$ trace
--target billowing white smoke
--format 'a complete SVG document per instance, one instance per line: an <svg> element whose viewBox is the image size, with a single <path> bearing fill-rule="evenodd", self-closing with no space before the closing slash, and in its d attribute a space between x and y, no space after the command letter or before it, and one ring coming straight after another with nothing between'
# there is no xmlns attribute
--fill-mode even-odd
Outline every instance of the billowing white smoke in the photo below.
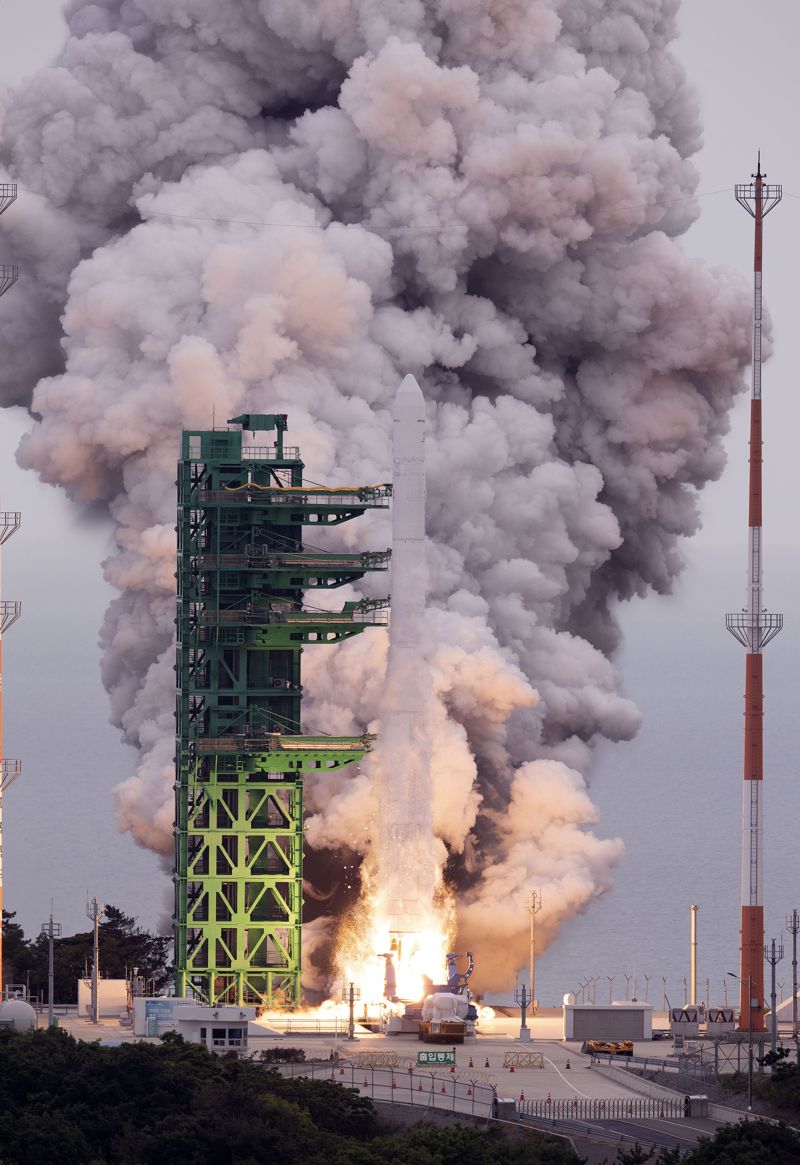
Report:
<svg viewBox="0 0 800 1165"><path fill-rule="evenodd" d="M695 99L669 49L678 0L181 0L74 0L68 8L70 38L58 62L8 98L4 132L6 170L22 184L22 201L3 218L3 255L21 261L25 275L0 312L6 400L31 402L39 420L19 459L80 501L105 503L116 522L118 549L104 570L121 593L106 617L104 673L116 722L140 751L139 769L118 791L120 823L141 843L167 855L172 845L174 477L179 431L247 411L285 411L312 478L333 483L385 480L390 466L390 399L405 372L418 377L429 403L430 644L437 701L433 745L435 827L451 851L449 875L459 886L460 939L480 949L483 986L499 985L524 958L523 904L532 885L542 888L544 933L607 888L622 843L597 839L587 828L597 818L584 784L594 740L630 738L638 719L609 657L616 640L613 601L668 587L679 568L678 539L697 528L696 490L722 470L721 435L747 359L747 298L736 278L687 258L673 240L696 218L695 171L687 159L699 144ZM387 649L379 631L335 649L306 652L307 722L323 729L351 733L374 721ZM365 852L371 828L369 776L347 774L310 788L309 840L316 846ZM388 525L364 520L338 532L341 545L388 545Z"/></svg>

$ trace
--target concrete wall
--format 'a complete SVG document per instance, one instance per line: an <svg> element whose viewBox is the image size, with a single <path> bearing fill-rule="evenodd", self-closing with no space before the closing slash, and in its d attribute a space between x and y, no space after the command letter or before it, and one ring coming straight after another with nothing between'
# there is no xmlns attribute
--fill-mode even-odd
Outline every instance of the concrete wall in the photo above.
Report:
<svg viewBox="0 0 800 1165"><path fill-rule="evenodd" d="M123 1012L127 1012L128 998L128 985L127 980L105 979L101 978L98 983L98 1011L100 1016L117 1016ZM82 979L78 981L78 1016L89 1016L91 1005L91 981Z"/></svg>

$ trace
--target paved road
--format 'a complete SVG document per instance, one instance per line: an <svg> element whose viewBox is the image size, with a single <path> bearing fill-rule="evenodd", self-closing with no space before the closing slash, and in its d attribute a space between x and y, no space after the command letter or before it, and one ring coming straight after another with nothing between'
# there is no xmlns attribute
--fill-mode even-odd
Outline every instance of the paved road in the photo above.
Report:
<svg viewBox="0 0 800 1165"><path fill-rule="evenodd" d="M525 1123L529 1123L538 1128L549 1129L575 1137L595 1140L628 1143L637 1142L643 1146L674 1147L689 1149L695 1146L701 1137L711 1137L720 1125L711 1120L693 1118L689 1120L657 1120L579 1121L551 1121L525 1118Z"/></svg>

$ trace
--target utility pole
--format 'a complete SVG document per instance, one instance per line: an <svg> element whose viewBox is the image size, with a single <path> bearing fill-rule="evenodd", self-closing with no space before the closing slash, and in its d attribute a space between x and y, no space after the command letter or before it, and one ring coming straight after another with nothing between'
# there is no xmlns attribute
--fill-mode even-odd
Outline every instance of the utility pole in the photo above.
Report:
<svg viewBox="0 0 800 1165"><path fill-rule="evenodd" d="M41 933L47 937L49 949L48 954L48 1027L52 1027L54 1022L53 1006L54 1002L54 938L61 938L62 928L60 922L54 922L52 909L47 923L42 924Z"/></svg>
<svg viewBox="0 0 800 1165"><path fill-rule="evenodd" d="M765 946L764 951L764 957L771 966L771 1050L774 1055L777 1049L777 1020L776 997L776 965L783 958L784 950L782 943L776 946L776 940L772 939L769 947Z"/></svg>
<svg viewBox="0 0 800 1165"><path fill-rule="evenodd" d="M800 919L797 908L794 908L791 916L786 918L786 929L792 934L792 1029L793 1039L798 1040L798 1008L797 995L798 991L797 970L797 936L800 929Z"/></svg>
<svg viewBox="0 0 800 1165"><path fill-rule="evenodd" d="M86 912L88 918L93 921L93 958L91 980L91 1022L96 1025L99 1021L99 923L105 912L104 905L99 902L97 898L93 897L92 901L87 903Z"/></svg>
<svg viewBox="0 0 800 1165"><path fill-rule="evenodd" d="M531 890L527 907L530 917L530 942L529 965L529 991L531 1014L532 1019L536 1010L535 987L535 916L542 908L541 890Z"/></svg>
<svg viewBox="0 0 800 1165"><path fill-rule="evenodd" d="M726 627L746 651L745 676L744 757L743 771L744 789L741 841L742 863L740 945L740 1005L739 1030L764 1031L763 816L763 650L779 633L783 624L783 615L766 612L763 590L762 451L762 284L763 220L782 198L782 186L766 184L760 168L760 153L752 183L735 185L736 200L755 219L752 372L750 411L747 595L745 608L726 616Z"/></svg>

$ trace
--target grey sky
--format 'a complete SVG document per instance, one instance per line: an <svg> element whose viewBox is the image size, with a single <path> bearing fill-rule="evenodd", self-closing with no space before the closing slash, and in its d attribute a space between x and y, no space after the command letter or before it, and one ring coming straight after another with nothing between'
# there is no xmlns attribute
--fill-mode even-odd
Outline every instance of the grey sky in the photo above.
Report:
<svg viewBox="0 0 800 1165"><path fill-rule="evenodd" d="M109 594L99 574L99 562L111 547L106 526L81 524L59 493L18 470L11 457L26 420L18 411L0 417L0 489L4 506L24 509L24 530L10 543L4 562L4 593L24 599L25 615L6 642L9 753L22 756L27 771L6 801L7 902L30 930L39 927L55 894L57 914L68 928L80 925L85 890L139 912L147 924L163 914L166 884L154 858L115 833L110 788L129 773L130 758L106 723L106 702L97 676L95 637ZM759 146L771 181L782 182L787 196L768 223L764 289L775 325L776 353L764 376L767 602L790 615L796 586L795 499L800 496L800 458L795 447L795 267L800 248L800 160L790 128L800 100L795 48L800 38L800 9L795 0L765 0L758 10L763 29L757 49L750 6L742 0L684 0L679 50L701 95L706 145L699 158L702 217L686 238L686 248L714 263L734 265L749 281L752 258L751 222L733 200L732 185L749 177ZM624 618L642 656L666 650L664 626L707 626L708 639L685 642L687 675L693 672L692 654L717 644L737 663L734 647L725 643L721 613L743 602L745 557L746 403L741 399L728 444L730 464L722 480L703 495L704 531L686 550L690 565L673 599L650 601L627 612ZM60 0L4 0L0 7L0 82L13 85L56 53L63 30ZM769 568L783 544L783 573ZM605 819L600 830L611 834L621 827ZM778 650L788 654L794 641L787 634ZM658 724L650 722L643 731L658 734ZM622 893L626 873L623 867L617 880ZM731 716L736 731L741 720L735 708Z"/></svg>

